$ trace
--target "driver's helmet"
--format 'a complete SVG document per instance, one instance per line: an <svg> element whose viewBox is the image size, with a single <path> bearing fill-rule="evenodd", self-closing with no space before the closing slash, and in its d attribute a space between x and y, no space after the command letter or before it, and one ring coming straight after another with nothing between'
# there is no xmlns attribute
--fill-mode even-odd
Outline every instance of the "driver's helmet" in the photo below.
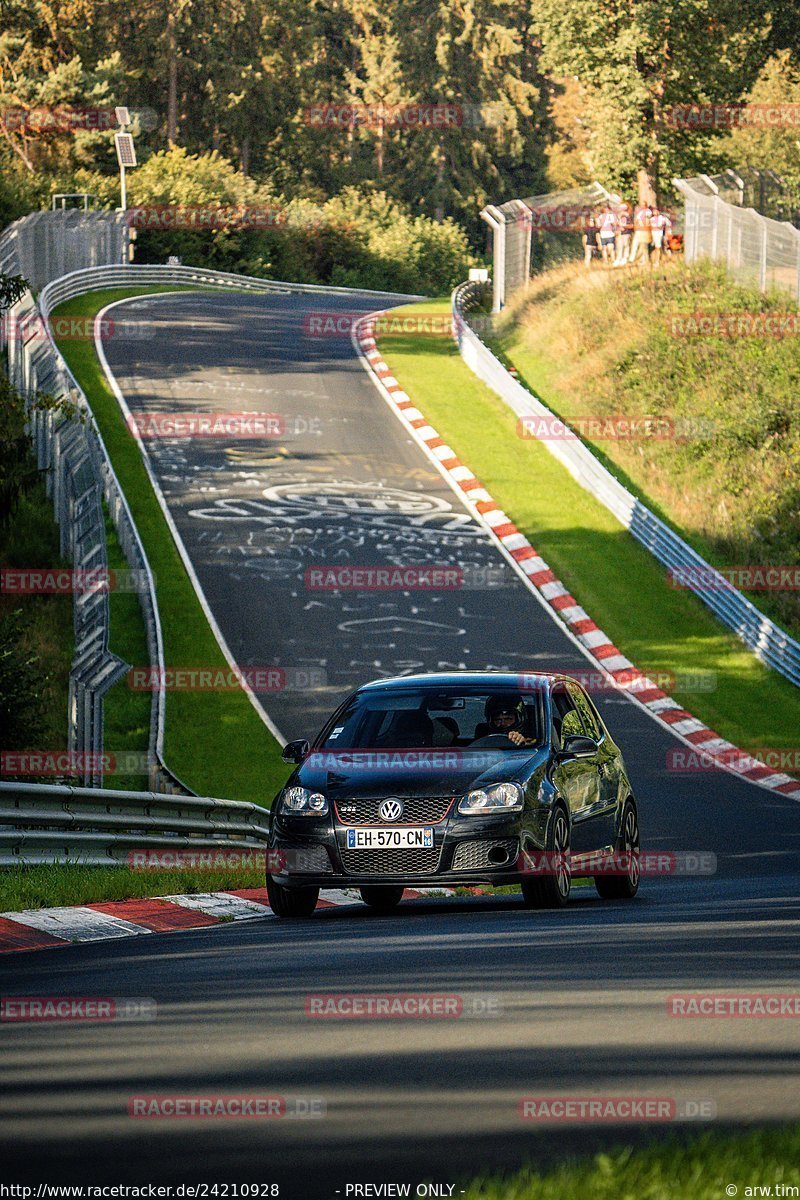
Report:
<svg viewBox="0 0 800 1200"><path fill-rule="evenodd" d="M494 726L496 718L502 714L511 714L514 718L513 725L504 725L504 730L520 730L524 724L526 715L524 702L520 697L496 695L488 698L485 705L485 718L490 725Z"/></svg>

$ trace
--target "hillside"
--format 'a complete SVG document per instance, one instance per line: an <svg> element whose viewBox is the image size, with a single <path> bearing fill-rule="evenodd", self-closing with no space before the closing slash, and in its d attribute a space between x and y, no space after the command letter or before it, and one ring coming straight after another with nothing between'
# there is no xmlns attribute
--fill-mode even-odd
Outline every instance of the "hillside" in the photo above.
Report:
<svg viewBox="0 0 800 1200"><path fill-rule="evenodd" d="M736 314L738 328L746 328L748 315L784 314L792 307L786 296L766 297L732 283L723 272L708 264L671 263L655 272L584 271L572 266L556 268L532 279L529 289L502 315L493 346L556 414L576 428L620 479L674 525L717 567L800 566L800 350L796 334L706 335L698 332L697 314ZM784 586L784 590L742 589L766 612L796 635L800 633L800 590ZM630 434L624 422L636 421Z"/></svg>

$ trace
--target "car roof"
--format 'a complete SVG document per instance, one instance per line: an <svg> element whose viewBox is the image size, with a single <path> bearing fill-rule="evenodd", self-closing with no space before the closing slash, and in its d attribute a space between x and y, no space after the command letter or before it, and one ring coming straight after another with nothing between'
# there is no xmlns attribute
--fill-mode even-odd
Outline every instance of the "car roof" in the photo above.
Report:
<svg viewBox="0 0 800 1200"><path fill-rule="evenodd" d="M532 672L500 672L480 671L462 672L425 673L371 681L358 688L358 692L377 690L387 687L395 689L432 688L451 685L501 687L507 687L518 690L536 690L558 681L578 682L565 674L536 671Z"/></svg>

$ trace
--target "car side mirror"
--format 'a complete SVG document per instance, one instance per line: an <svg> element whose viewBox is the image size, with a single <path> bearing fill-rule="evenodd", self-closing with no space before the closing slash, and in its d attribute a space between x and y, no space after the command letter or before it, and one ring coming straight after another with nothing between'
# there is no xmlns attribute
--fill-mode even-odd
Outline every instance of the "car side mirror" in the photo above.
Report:
<svg viewBox="0 0 800 1200"><path fill-rule="evenodd" d="M309 742L304 739L299 739L287 742L282 751L282 758L284 762L296 764L300 764L309 753Z"/></svg>
<svg viewBox="0 0 800 1200"><path fill-rule="evenodd" d="M565 758L585 758L590 757L597 752L597 744L589 737L581 735L573 735L566 738L561 752L560 757Z"/></svg>

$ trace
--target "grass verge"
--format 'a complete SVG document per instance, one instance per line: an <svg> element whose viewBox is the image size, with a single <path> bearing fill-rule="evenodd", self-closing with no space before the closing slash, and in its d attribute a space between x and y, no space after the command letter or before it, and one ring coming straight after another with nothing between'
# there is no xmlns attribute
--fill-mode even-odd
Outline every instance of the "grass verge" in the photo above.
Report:
<svg viewBox="0 0 800 1200"><path fill-rule="evenodd" d="M687 1141L675 1137L642 1149L620 1148L583 1160L573 1160L541 1174L532 1167L510 1176L489 1176L472 1181L462 1193L466 1200L586 1200L619 1200L630 1197L639 1200L718 1200L727 1196L796 1195L800 1178L800 1126L789 1126L756 1130L742 1134L709 1132ZM777 1185L787 1188L779 1192Z"/></svg>
<svg viewBox="0 0 800 1200"><path fill-rule="evenodd" d="M11 867L3 870L0 879L2 894L0 908L7 912L137 898L155 897L174 894L194 894L231 889L264 887L264 870L254 867L218 870L135 870L122 866L87 866L57 863L44 865Z"/></svg>
<svg viewBox="0 0 800 1200"><path fill-rule="evenodd" d="M705 261L687 266L682 259L653 270L586 271L572 264L537 275L502 315L489 344L550 409L585 435L594 452L622 483L682 534L708 560L721 569L743 564L800 567L800 414L797 403L797 337L752 333L753 321L777 318L777 328L792 305L785 293L763 294L732 281L722 266ZM740 587L758 607L796 636L800 633L800 590L748 591L745 582ZM614 419L651 420L652 435L614 436ZM733 333L701 334L696 314L724 314Z"/></svg>
<svg viewBox="0 0 800 1200"><path fill-rule="evenodd" d="M141 536L155 579L164 638L165 662L171 667L196 667L199 662L212 669L227 670L227 664L210 627L174 543L149 480L138 445L127 428L114 395L108 385L91 342L65 339L58 346L86 394ZM167 694L164 754L168 766L198 793L249 801L267 806L290 773L280 757L280 749L242 690L226 692L173 692ZM94 317L105 305L130 296L177 290L173 288L143 288L135 289L111 289L82 296L59 306L57 316ZM114 696L114 690L129 691L124 678L108 696L110 716L121 723L115 734L122 737L128 720L134 727L141 717L129 707L130 696ZM148 666L146 656L133 666Z"/></svg>
<svg viewBox="0 0 800 1200"><path fill-rule="evenodd" d="M598 624L639 669L677 681L668 691L694 714L736 744L746 749L795 747L800 726L800 693L787 681L765 667L690 593L671 588L665 571L597 501L582 489L540 442L518 438L514 413L466 367L450 339L405 331L380 335L379 346L393 374L456 453L466 462ZM681 677L688 680L700 670L713 673L714 691L700 691L680 686ZM425 313L447 312L449 301L425 302Z"/></svg>

